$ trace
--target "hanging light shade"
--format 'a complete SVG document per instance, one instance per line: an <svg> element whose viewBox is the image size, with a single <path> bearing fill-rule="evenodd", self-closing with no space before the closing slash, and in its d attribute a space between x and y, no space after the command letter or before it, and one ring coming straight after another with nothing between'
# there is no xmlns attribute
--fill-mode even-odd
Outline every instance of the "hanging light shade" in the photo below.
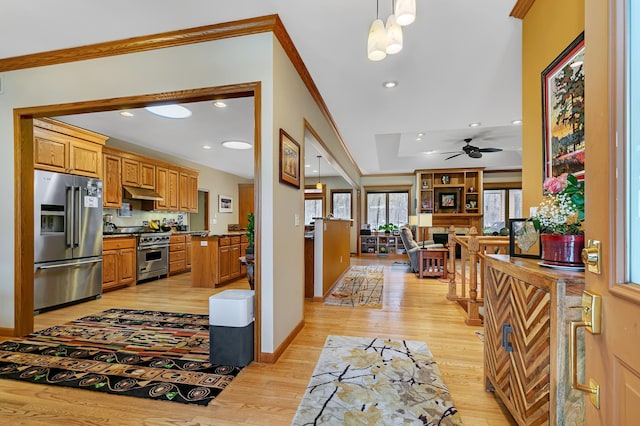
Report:
<svg viewBox="0 0 640 426"><path fill-rule="evenodd" d="M403 38L402 27L398 24L396 20L395 15L391 14L387 19L386 24L386 39L387 43L386 48L386 54L393 54L397 53L401 51L403 46Z"/></svg>
<svg viewBox="0 0 640 426"><path fill-rule="evenodd" d="M416 4L415 0L396 0L394 13L396 18L397 23L401 26L405 26L410 24L415 21L416 15Z"/></svg>
<svg viewBox="0 0 640 426"><path fill-rule="evenodd" d="M380 61L386 57L387 37L384 23L379 19L375 19L371 25L368 38L368 59L372 61Z"/></svg>
<svg viewBox="0 0 640 426"><path fill-rule="evenodd" d="M322 188L322 184L320 181L320 162L321 156L319 155L317 156L318 160L318 181L316 185L316 189L321 190Z"/></svg>

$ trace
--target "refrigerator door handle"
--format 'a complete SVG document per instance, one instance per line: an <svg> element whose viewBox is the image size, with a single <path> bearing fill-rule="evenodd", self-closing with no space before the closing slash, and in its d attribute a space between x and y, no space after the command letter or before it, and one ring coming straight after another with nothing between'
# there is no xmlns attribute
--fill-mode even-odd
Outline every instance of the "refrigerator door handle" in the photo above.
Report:
<svg viewBox="0 0 640 426"><path fill-rule="evenodd" d="M42 270L52 269L59 268L63 268L73 266L88 264L97 263L101 263L103 259L98 259L94 260L91 260L74 263L69 263L52 265L38 266L37 269Z"/></svg>
<svg viewBox="0 0 640 426"><path fill-rule="evenodd" d="M74 187L74 192L75 196L74 199L74 203L76 219L74 223L76 227L74 230L74 247L79 247L79 240L80 230L82 229L82 225L81 194L81 187L77 186L78 187Z"/></svg>
<svg viewBox="0 0 640 426"><path fill-rule="evenodd" d="M66 223L64 224L65 228L65 242L67 247L73 247L74 235L74 229L73 225L74 221L73 196L73 187L66 187L66 196L65 217Z"/></svg>

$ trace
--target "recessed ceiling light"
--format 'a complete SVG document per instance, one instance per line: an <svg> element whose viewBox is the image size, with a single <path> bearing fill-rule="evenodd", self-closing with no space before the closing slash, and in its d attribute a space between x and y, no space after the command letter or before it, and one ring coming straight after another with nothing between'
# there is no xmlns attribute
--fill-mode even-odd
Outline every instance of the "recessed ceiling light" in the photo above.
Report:
<svg viewBox="0 0 640 426"><path fill-rule="evenodd" d="M513 120L512 123L514 125L520 125L522 124L522 120Z"/></svg>
<svg viewBox="0 0 640 426"><path fill-rule="evenodd" d="M209 145L204 145L203 144L202 149L206 150L210 150L212 147Z"/></svg>
<svg viewBox="0 0 640 426"><path fill-rule="evenodd" d="M471 123L470 122L469 127L478 127L482 124L478 122L474 122L476 123Z"/></svg>
<svg viewBox="0 0 640 426"><path fill-rule="evenodd" d="M423 132L421 132L417 134L418 137L422 137L426 134Z"/></svg>
<svg viewBox="0 0 640 426"><path fill-rule="evenodd" d="M305 168L307 168L311 167L310 164L305 164Z"/></svg>
<svg viewBox="0 0 640 426"><path fill-rule="evenodd" d="M418 138L417 136L415 140L418 141L422 140L422 137L418 136Z"/></svg>
<svg viewBox="0 0 640 426"><path fill-rule="evenodd" d="M213 105L218 108L223 108L227 107L227 104L221 101L217 101L213 102Z"/></svg>
<svg viewBox="0 0 640 426"><path fill-rule="evenodd" d="M133 117L134 115L134 114L128 111L121 111L119 114L123 117Z"/></svg>
<svg viewBox="0 0 640 426"><path fill-rule="evenodd" d="M425 151L423 152L425 155L429 155L437 153L437 151L433 150L429 151Z"/></svg>
<svg viewBox="0 0 640 426"><path fill-rule="evenodd" d="M383 82L383 87L388 88L393 88L397 86L398 84L398 82L396 81L385 81L387 82Z"/></svg>
<svg viewBox="0 0 640 426"><path fill-rule="evenodd" d="M162 117L169 118L175 118L177 119L182 118L186 118L191 116L191 111L183 106L175 104L169 105L150 106L145 108L145 109L154 114Z"/></svg>
<svg viewBox="0 0 640 426"><path fill-rule="evenodd" d="M241 150L245 150L253 148L251 144L243 141L236 141L232 140L230 141L226 141L222 142L222 146L229 149Z"/></svg>

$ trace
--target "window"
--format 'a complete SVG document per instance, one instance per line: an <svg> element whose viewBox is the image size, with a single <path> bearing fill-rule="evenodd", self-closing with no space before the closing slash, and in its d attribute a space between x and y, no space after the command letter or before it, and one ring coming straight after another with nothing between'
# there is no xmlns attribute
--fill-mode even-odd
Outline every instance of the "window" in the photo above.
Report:
<svg viewBox="0 0 640 426"><path fill-rule="evenodd" d="M489 234L499 233L500 229L508 227L508 218L522 218L522 190L517 188L496 188L494 189L485 189L483 193L483 204L484 208L483 215L483 234Z"/></svg>
<svg viewBox="0 0 640 426"><path fill-rule="evenodd" d="M325 217L324 206L325 192L324 185L322 190L317 190L315 186L305 187L304 203L305 211L304 225L309 225L313 222L315 217Z"/></svg>
<svg viewBox="0 0 640 426"><path fill-rule="evenodd" d="M336 190L331 193L332 197L331 202L331 210L334 218L343 219L352 219L352 212L351 191Z"/></svg>
<svg viewBox="0 0 640 426"><path fill-rule="evenodd" d="M367 223L371 224L371 229L376 230L381 225L391 223L400 226L408 223L409 201L409 190L397 191L381 191L367 191L366 197L367 199Z"/></svg>

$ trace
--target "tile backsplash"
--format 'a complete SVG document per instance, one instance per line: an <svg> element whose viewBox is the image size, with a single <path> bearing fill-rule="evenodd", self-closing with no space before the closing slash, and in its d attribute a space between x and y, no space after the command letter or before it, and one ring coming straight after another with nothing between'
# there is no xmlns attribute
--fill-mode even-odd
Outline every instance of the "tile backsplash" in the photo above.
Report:
<svg viewBox="0 0 640 426"><path fill-rule="evenodd" d="M162 223L163 221L170 222L181 223L185 225L189 225L189 213L179 212L155 211L148 211L139 209L139 205L134 201L131 205L130 216L121 216L119 213L119 209L104 209L102 214L112 214L115 225L120 227L133 226L142 226L144 221L158 220Z"/></svg>

